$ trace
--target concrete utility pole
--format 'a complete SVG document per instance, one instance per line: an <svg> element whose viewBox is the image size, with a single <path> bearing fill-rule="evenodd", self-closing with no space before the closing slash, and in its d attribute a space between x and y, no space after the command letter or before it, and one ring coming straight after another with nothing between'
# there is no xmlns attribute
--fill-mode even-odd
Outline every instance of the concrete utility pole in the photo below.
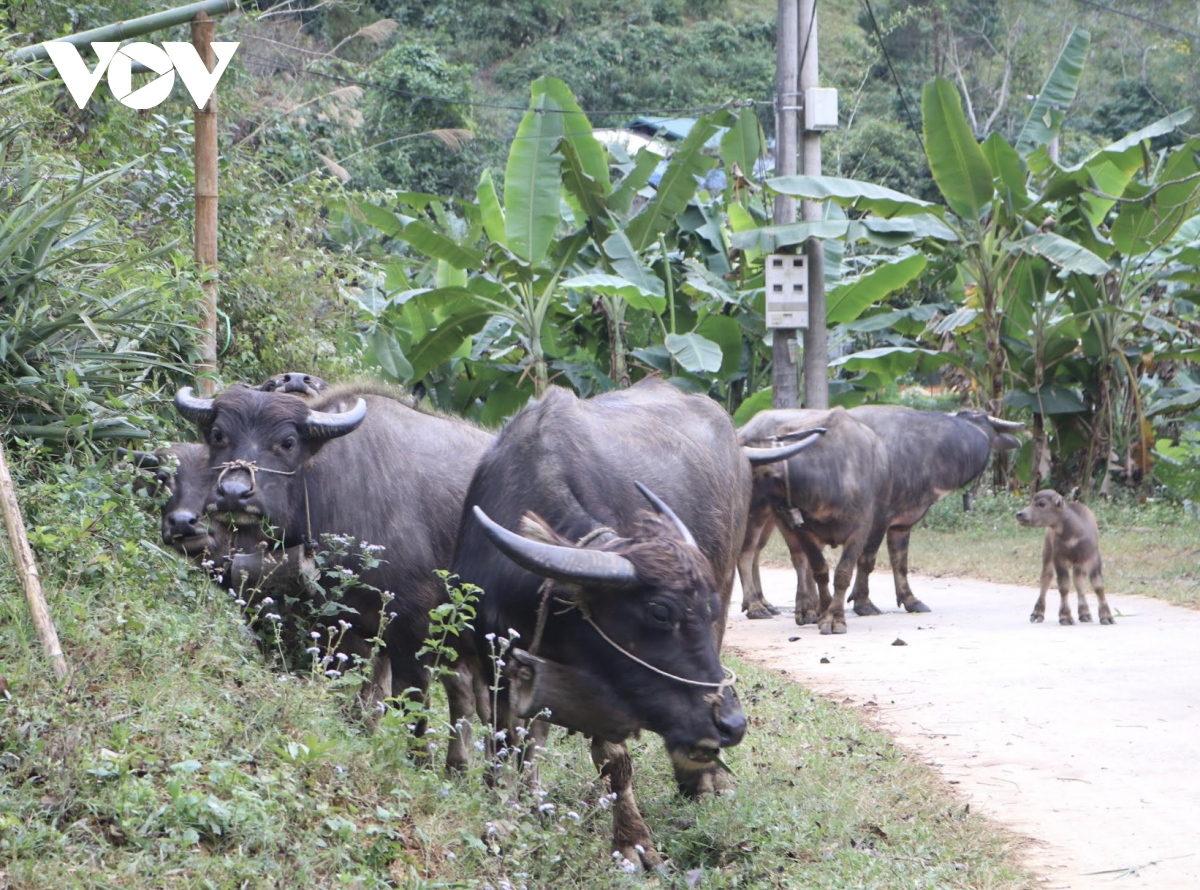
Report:
<svg viewBox="0 0 1200 890"><path fill-rule="evenodd" d="M828 368L828 353L824 280L825 274L823 242L811 237L805 244L808 270L808 326L804 332L804 407L809 408L829 408ZM802 48L802 61L799 74L799 93L804 97L807 90L819 87L816 0L800 0L799 29L799 44ZM802 173L807 176L821 175L821 133L805 125L802 137ZM801 203L801 219L806 222L821 220L823 211L820 203L804 199Z"/></svg>
<svg viewBox="0 0 1200 890"><path fill-rule="evenodd" d="M799 0L778 0L777 41L775 176L789 176L797 173L797 144L798 68L799 48L796 40L799 23ZM796 408L799 402L796 329L773 329L773 349L772 408ZM793 197L776 196L774 206L774 225L793 224L796 220L796 203Z"/></svg>
<svg viewBox="0 0 1200 890"><path fill-rule="evenodd" d="M195 165L195 258L204 296L201 312L200 357L197 367L197 391L210 398L214 393L217 364L216 336L218 304L217 267L218 189L218 156L216 91L214 90L203 107L194 111ZM200 12L191 24L193 44L208 70L212 71L217 66L213 49L214 23L204 12Z"/></svg>

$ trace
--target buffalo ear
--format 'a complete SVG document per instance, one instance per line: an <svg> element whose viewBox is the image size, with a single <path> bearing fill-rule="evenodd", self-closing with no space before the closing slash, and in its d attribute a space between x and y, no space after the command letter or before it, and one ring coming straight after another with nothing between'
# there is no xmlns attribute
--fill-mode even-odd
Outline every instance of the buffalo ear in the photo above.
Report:
<svg viewBox="0 0 1200 890"><path fill-rule="evenodd" d="M992 445L992 450L996 452L1004 452L1021 448L1022 444L1018 438L1008 433L1000 433L995 438Z"/></svg>
<svg viewBox="0 0 1200 890"><path fill-rule="evenodd" d="M563 538L554 531L544 519L532 512L527 512L522 518L519 525L519 533L525 538L542 543L557 546L573 546L570 542Z"/></svg>
<svg viewBox="0 0 1200 890"><path fill-rule="evenodd" d="M1052 502L1055 509L1063 509L1065 505L1064 498L1059 494L1055 492L1054 497L1053 502Z"/></svg>

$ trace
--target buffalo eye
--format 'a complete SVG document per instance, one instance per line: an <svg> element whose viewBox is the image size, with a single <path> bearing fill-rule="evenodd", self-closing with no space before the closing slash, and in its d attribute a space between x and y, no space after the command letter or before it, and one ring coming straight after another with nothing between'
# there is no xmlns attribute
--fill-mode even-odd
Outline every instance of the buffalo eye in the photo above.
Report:
<svg viewBox="0 0 1200 890"><path fill-rule="evenodd" d="M225 437L223 432L219 427L215 427L210 430L209 439L210 444L214 446L222 446L225 442Z"/></svg>
<svg viewBox="0 0 1200 890"><path fill-rule="evenodd" d="M669 608L661 603L653 602L648 605L647 610L652 619L657 622L664 624L669 624L671 620L671 614Z"/></svg>
<svg viewBox="0 0 1200 890"><path fill-rule="evenodd" d="M281 441L280 446L284 451L291 451L295 448L297 441L295 436L288 436Z"/></svg>

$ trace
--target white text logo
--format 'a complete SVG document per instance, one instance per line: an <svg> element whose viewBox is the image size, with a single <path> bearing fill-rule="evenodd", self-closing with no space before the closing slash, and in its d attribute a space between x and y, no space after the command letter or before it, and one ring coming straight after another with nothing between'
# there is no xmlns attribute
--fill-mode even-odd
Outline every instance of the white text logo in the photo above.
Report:
<svg viewBox="0 0 1200 890"><path fill-rule="evenodd" d="M160 47L153 44L137 42L121 47L120 42L96 42L91 45L99 60L90 72L75 45L62 41L51 41L43 44L77 106L82 110L107 70L109 88L117 99L129 108L146 109L155 107L167 98L174 86L175 72L179 75L197 107L201 108L206 103L240 44L236 42L215 42L211 43L216 59L215 70L208 71L193 44L185 42L166 42ZM152 81L136 90L132 89L132 66L133 62L140 62L157 75Z"/></svg>

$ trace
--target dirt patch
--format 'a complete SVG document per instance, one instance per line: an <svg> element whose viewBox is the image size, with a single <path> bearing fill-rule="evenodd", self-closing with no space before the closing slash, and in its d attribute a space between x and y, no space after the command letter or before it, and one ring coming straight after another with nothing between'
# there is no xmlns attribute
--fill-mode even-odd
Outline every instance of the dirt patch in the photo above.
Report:
<svg viewBox="0 0 1200 890"><path fill-rule="evenodd" d="M1145 597L1109 594L1115 626L1057 624L1057 591L1049 593L1046 624L1029 624L1036 589L954 578L912 578L914 592L935 611L924 615L892 611L871 618L848 617L849 634L821 637L814 626L796 627L790 615L796 576L788 569L762 571L765 595L786 613L772 620L750 621L740 614L732 616L724 642L732 653L763 666L787 670L789 677L836 701L850 699L901 744L939 771L977 810L1032 841L1025 849L1027 863L1045 888L1092 888L1134 885L1145 890L1200 887L1200 614ZM882 608L893 598L890 573L872 576L873 601Z"/></svg>

